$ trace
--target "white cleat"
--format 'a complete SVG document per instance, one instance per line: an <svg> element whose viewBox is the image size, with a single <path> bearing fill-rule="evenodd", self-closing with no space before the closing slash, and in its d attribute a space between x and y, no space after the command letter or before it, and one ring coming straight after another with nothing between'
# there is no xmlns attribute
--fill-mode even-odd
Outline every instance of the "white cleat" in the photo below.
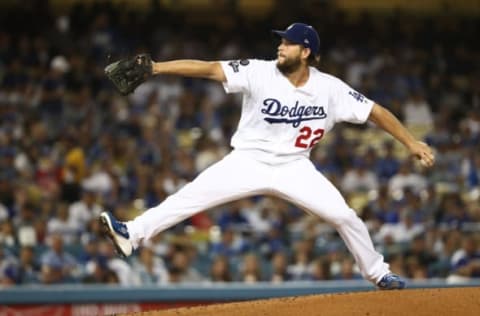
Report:
<svg viewBox="0 0 480 316"><path fill-rule="evenodd" d="M104 228L105 232L112 241L115 247L117 252L124 257L127 257L131 255L133 251L133 246L129 239L129 235L127 227L124 223L117 221L110 212L102 212L100 215L100 221Z"/></svg>

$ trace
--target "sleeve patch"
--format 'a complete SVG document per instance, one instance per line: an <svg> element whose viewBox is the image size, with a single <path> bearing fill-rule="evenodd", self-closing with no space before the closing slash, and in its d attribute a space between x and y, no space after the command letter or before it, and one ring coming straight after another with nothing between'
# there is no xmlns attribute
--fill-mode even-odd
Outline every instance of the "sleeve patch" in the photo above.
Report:
<svg viewBox="0 0 480 316"><path fill-rule="evenodd" d="M231 61L227 64L232 68L235 73L239 72L240 68L240 66L246 66L250 63L249 60L245 59L241 59L243 60L237 60Z"/></svg>
<svg viewBox="0 0 480 316"><path fill-rule="evenodd" d="M349 94L350 95L356 100L359 102L364 103L368 103L368 102L365 96L360 93L356 91L350 91Z"/></svg>

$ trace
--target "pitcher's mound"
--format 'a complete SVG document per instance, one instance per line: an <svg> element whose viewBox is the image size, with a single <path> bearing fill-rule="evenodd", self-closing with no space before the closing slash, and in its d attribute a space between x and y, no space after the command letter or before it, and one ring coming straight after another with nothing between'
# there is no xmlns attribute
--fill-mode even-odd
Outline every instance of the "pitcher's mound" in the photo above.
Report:
<svg viewBox="0 0 480 316"><path fill-rule="evenodd" d="M351 315L374 316L378 315L393 316L415 315L420 316L441 316L445 315L480 316L480 287L467 287L462 288L415 289L396 291L374 291L350 293L317 295L262 300L173 309L132 314L136 316L154 315L169 316L290 316L340 316Z"/></svg>

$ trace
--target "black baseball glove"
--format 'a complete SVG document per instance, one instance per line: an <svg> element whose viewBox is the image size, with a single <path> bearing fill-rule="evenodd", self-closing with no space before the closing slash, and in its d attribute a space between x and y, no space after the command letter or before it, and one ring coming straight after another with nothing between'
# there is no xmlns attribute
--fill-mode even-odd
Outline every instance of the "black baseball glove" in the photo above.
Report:
<svg viewBox="0 0 480 316"><path fill-rule="evenodd" d="M133 92L139 85L147 80L152 74L152 62L150 54L139 54L132 58L125 58L112 63L106 66L104 70L109 79L114 83L116 87L122 95L127 95Z"/></svg>

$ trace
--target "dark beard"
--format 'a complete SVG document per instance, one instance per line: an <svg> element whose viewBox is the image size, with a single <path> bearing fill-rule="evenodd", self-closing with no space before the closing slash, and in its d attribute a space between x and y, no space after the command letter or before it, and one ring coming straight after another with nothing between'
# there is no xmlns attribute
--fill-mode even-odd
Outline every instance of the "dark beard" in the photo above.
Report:
<svg viewBox="0 0 480 316"><path fill-rule="evenodd" d="M276 65L280 72L285 75L288 75L298 70L301 65L301 61L298 57L298 59L292 60L288 60L282 64L279 64L277 60L277 62Z"/></svg>

